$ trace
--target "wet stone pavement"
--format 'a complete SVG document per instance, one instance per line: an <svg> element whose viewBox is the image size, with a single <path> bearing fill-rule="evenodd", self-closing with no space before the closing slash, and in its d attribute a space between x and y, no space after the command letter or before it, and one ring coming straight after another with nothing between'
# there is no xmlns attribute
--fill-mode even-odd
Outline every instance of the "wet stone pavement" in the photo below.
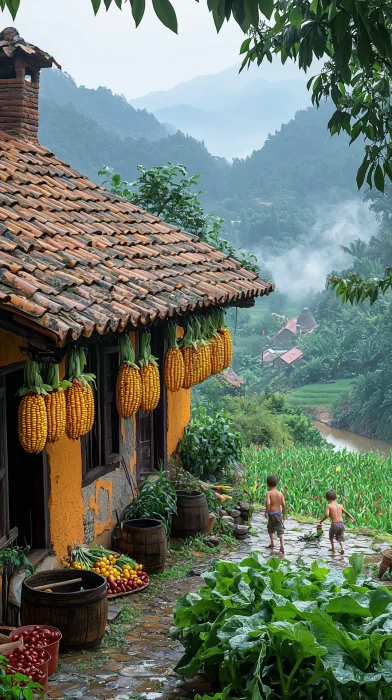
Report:
<svg viewBox="0 0 392 700"><path fill-rule="evenodd" d="M172 670L182 655L182 646L168 638L168 632L172 624L174 604L180 596L198 589L202 582L200 575L208 566L213 556L203 555L194 558L190 575L183 579L161 581L152 585L143 592L110 602L110 636L105 639L103 647L94 652L73 653L60 655L59 671L49 679L49 689L47 697L53 699L82 698L86 700L136 700L141 697L150 700L175 700L179 698L192 698L196 692L202 694L211 690L207 681L201 677L186 681ZM307 562L321 558L328 560L333 566L346 567L350 554L362 551L368 562L381 560L379 552L388 547L386 543L373 542L370 536L347 533L345 555L332 557L329 551L328 528L324 525L324 534L318 547L299 539L315 531L315 525L300 524L293 520L286 520L286 559L295 560L300 556ZM268 556L272 556L266 547L268 540L264 518L258 513L251 523L258 534L240 542L236 550L218 554L221 558L239 561L253 551L258 551ZM119 626L114 620L123 608L123 618L130 620ZM273 556L282 556L276 551Z"/></svg>

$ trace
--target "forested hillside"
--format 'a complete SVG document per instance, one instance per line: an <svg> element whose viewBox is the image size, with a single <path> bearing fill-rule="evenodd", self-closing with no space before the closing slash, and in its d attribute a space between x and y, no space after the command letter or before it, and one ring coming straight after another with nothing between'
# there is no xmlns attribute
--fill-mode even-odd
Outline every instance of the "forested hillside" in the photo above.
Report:
<svg viewBox="0 0 392 700"><path fill-rule="evenodd" d="M100 87L96 90L86 88L82 86L78 87L73 79L69 74L54 69L42 72L40 83L40 96L52 100L61 105L74 104L78 111L84 115L94 119L98 124L121 137L131 137L135 139L145 138L149 141L155 141L166 137L168 133L164 126L151 114L144 110L136 109L122 96L113 94L108 88Z"/></svg>
<svg viewBox="0 0 392 700"><path fill-rule="evenodd" d="M324 104L319 110L312 108L298 112L295 118L270 137L262 148L244 160L236 159L232 166L224 159L212 156L202 142L178 132L168 136L167 131L151 114L133 108L124 99L103 88L92 90L77 87L71 78L56 71L47 71L43 81L40 104L41 113L40 140L57 154L93 179L99 180L97 172L104 165L110 166L126 180L134 180L137 175L136 165L151 167L173 161L184 163L190 174L201 173L200 187L207 192L202 201L206 210L225 219L225 232L237 246L255 250L263 256L279 254L301 243L317 247L317 240L310 237L311 230L319 216L340 203L357 196L355 173L360 159L361 145L358 141L348 148L348 139L343 135L331 137L325 126L330 106Z"/></svg>

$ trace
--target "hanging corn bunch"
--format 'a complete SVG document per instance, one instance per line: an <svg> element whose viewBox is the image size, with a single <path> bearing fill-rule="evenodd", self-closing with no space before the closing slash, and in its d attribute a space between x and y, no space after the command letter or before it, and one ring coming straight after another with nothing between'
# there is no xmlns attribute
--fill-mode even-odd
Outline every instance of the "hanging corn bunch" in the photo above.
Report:
<svg viewBox="0 0 392 700"><path fill-rule="evenodd" d="M24 384L21 388L18 393L22 398L18 408L18 433L20 442L23 449L28 453L39 453L44 449L47 438L48 430L48 423L44 397L51 387L43 383L38 363L27 358L24 373Z"/></svg>
<svg viewBox="0 0 392 700"><path fill-rule="evenodd" d="M177 331L176 324L172 323L168 326L167 336L169 347L165 355L164 362L164 379L166 388L173 392L179 391L183 385L185 373L184 361L183 356L177 342Z"/></svg>
<svg viewBox="0 0 392 700"><path fill-rule="evenodd" d="M126 419L136 414L141 405L142 387L139 367L136 363L134 349L128 333L122 333L118 339L121 365L117 375L116 388L116 405L119 416Z"/></svg>
<svg viewBox="0 0 392 700"><path fill-rule="evenodd" d="M86 363L85 353L82 348L72 347L69 351L67 357L67 374L71 385L66 391L66 434L70 439L75 440L89 432L93 425L95 414L95 409L94 396L90 383L95 380L95 375L83 373Z"/></svg>
<svg viewBox="0 0 392 700"><path fill-rule="evenodd" d="M224 360L223 369L227 368L231 365L233 353L233 346L231 334L230 330L225 325L225 315L223 309L221 309L217 312L218 324L218 331L221 336L223 341L224 353Z"/></svg>
<svg viewBox="0 0 392 700"><path fill-rule="evenodd" d="M199 352L201 357L201 365L200 382L205 381L211 374L211 342L208 337L209 325L207 317L203 316L200 318L201 332L201 340L199 348Z"/></svg>
<svg viewBox="0 0 392 700"><path fill-rule="evenodd" d="M146 413L153 411L157 407L160 396L160 381L159 372L157 364L157 359L151 354L151 334L146 332L141 335L140 359L139 362L140 366L141 388L142 392L141 399L141 410Z"/></svg>
<svg viewBox="0 0 392 700"><path fill-rule="evenodd" d="M48 425L47 442L52 443L56 442L65 433L66 423L66 412L65 389L70 387L71 383L65 380L60 382L59 375L59 365L50 363L46 368L45 381L51 387L51 391L44 396Z"/></svg>
<svg viewBox="0 0 392 700"><path fill-rule="evenodd" d="M213 310L210 317L211 337L211 370L212 374L216 374L222 371L224 367L224 345L222 335L218 333L219 319L217 310Z"/></svg>
<svg viewBox="0 0 392 700"><path fill-rule="evenodd" d="M195 330L193 321L188 320L186 324L186 331L182 340L181 350L184 362L184 378L183 387L187 389L200 382L200 370L201 358L198 349L198 344L195 338Z"/></svg>

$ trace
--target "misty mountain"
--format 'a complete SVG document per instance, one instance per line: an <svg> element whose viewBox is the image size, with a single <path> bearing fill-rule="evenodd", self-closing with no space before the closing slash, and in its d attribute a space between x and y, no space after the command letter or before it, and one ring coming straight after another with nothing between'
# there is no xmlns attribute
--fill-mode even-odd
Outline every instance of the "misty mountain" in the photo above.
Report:
<svg viewBox="0 0 392 700"><path fill-rule="evenodd" d="M107 89L87 90L77 87L71 78L47 71L51 77L43 80L43 88L40 99L40 141L73 166L99 183L98 170L107 164L129 182L138 176L137 166L153 167L171 161L184 163L190 175L200 173L200 188L205 191L202 200L205 210L225 219L224 232L236 246L253 250L264 261L273 261L284 256L291 266L289 252L296 249L305 260L308 251L319 249L321 240L335 246L337 236L343 239L349 229L352 233L362 217L356 206L360 199L356 188L355 173L361 161L363 145L358 140L349 148L347 135L331 136L326 127L333 107L324 103L319 110L313 107L300 111L266 140L265 145L244 159L235 159L231 166L227 160L212 155L203 143L178 131L172 135L150 114L135 109ZM195 106L193 116L195 121L209 118L209 111ZM247 129L245 116L239 117L239 138ZM338 236L324 235L328 227L340 231ZM226 135L226 123L222 122L221 131ZM164 129L164 138L158 138L160 129ZM143 137L135 138L135 133L142 133ZM350 201L350 207L343 206Z"/></svg>
<svg viewBox="0 0 392 700"><path fill-rule="evenodd" d="M170 124L204 142L211 153L228 158L243 157L262 146L267 136L293 117L298 109L302 109L309 104L309 97L304 80L299 72L290 65L288 71L277 64L268 69L264 67L238 73L239 66L234 66L220 73L213 75L200 76L166 91L156 92L131 101L134 107L143 107L154 113L159 121ZM293 74L293 79L288 80L288 73Z"/></svg>
<svg viewBox="0 0 392 700"><path fill-rule="evenodd" d="M226 160L213 157L200 142L179 132L158 140L149 140L145 138L134 139L129 136L125 138L120 137L115 131L103 128L99 122L79 110L79 104L69 103L65 104L40 96L40 119L39 138L41 143L52 149L57 156L64 160L96 182L101 182L98 172L105 164L111 167L127 181L133 181L138 175L137 166L141 164L149 168L170 161L188 163L191 172L203 173L202 186L210 191L213 197L220 197L221 184L230 166Z"/></svg>
<svg viewBox="0 0 392 700"><path fill-rule="evenodd" d="M116 95L106 88L89 89L82 86L78 87L71 76L56 69L42 71L40 83L40 97L53 100L58 104L65 106L71 104L82 114L90 118L107 130L114 133L123 138L130 137L134 139L144 138L149 141L154 141L168 137L168 131L155 117L144 109L134 109L123 96Z"/></svg>

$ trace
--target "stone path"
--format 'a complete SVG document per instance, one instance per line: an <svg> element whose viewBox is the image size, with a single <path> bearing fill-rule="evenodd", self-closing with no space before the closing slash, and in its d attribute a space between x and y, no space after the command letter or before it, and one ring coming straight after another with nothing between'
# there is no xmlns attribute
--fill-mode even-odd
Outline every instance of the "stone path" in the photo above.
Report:
<svg viewBox="0 0 392 700"><path fill-rule="evenodd" d="M202 677L186 682L174 673L173 668L182 654L182 648L179 643L169 640L167 634L172 623L173 609L175 602L180 596L197 589L201 584L200 573L208 567L211 557L196 557L191 575L184 579L162 581L156 594L152 595L149 589L110 606L111 618L115 617L122 608L130 621L120 626L112 622L110 641L114 646L105 646L96 652L61 655L59 672L50 678L48 697L53 699L82 698L86 700L136 700L141 697L147 700L170 700L193 697L196 691L201 694L210 690L208 684ZM286 523L286 559L296 559L299 555L306 561L324 558L330 561L334 566L343 567L347 565L349 556L354 552L363 552L368 561L380 561L379 552L388 546L384 543L374 543L369 536L348 534L345 556L337 555L333 558L328 550L329 545L327 533L323 537L318 548L298 538L315 531L315 525L303 525L290 519ZM222 554L222 558L238 561L253 551L259 551L268 555L265 521L259 514L254 517L253 526L259 534L241 542L235 551Z"/></svg>

